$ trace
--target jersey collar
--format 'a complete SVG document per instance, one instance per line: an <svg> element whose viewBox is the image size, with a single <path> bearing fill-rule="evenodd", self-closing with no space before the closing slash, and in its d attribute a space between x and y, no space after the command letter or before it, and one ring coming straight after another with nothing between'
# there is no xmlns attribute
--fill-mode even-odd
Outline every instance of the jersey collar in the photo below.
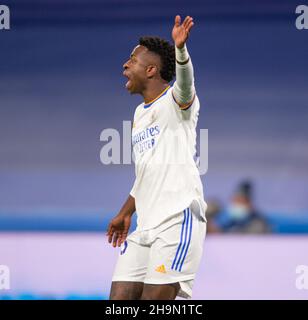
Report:
<svg viewBox="0 0 308 320"><path fill-rule="evenodd" d="M157 97L148 103L143 105L145 106L144 107L145 109L149 107L155 102L167 93L167 92L170 87L170 85L164 89Z"/></svg>

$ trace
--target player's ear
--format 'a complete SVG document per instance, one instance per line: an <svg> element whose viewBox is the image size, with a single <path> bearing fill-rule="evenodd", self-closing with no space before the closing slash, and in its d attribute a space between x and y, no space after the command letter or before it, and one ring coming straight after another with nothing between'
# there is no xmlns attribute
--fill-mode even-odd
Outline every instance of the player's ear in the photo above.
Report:
<svg viewBox="0 0 308 320"><path fill-rule="evenodd" d="M154 75L156 75L158 71L158 67L155 65L150 65L146 68L148 69L146 70L148 78L152 78L156 76Z"/></svg>

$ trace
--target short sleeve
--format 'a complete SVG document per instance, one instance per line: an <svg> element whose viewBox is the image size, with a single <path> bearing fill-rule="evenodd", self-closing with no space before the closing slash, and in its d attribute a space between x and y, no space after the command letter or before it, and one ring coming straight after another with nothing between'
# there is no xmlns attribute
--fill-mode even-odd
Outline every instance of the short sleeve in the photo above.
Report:
<svg viewBox="0 0 308 320"><path fill-rule="evenodd" d="M132 188L130 192L130 195L134 198L135 198L136 190L136 184L137 186L136 180L138 179L136 179Z"/></svg>

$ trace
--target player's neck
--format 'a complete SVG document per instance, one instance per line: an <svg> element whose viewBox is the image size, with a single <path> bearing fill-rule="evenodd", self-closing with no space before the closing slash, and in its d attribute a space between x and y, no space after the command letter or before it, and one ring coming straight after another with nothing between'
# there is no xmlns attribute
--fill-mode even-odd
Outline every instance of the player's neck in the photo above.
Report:
<svg viewBox="0 0 308 320"><path fill-rule="evenodd" d="M143 91L145 92L142 92L142 95L144 99L144 103L147 104L154 100L165 90L169 87L169 83L160 83L152 86L150 86Z"/></svg>

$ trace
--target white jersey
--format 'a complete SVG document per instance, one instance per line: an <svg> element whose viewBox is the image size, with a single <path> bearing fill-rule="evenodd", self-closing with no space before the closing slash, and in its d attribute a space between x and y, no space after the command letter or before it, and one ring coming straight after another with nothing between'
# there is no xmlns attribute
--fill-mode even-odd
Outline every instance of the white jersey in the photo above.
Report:
<svg viewBox="0 0 308 320"><path fill-rule="evenodd" d="M137 217L137 230L146 230L154 228L163 223L169 221L186 208L196 199L200 207L201 216L205 219L206 204L203 198L203 188L198 169L194 159L196 151L196 128L200 106L197 94L192 104L188 109L182 110L175 101L172 94L173 87L168 87L154 100L147 104L142 103L136 108L134 118L132 133L132 139L136 178L130 194L135 198Z"/></svg>

